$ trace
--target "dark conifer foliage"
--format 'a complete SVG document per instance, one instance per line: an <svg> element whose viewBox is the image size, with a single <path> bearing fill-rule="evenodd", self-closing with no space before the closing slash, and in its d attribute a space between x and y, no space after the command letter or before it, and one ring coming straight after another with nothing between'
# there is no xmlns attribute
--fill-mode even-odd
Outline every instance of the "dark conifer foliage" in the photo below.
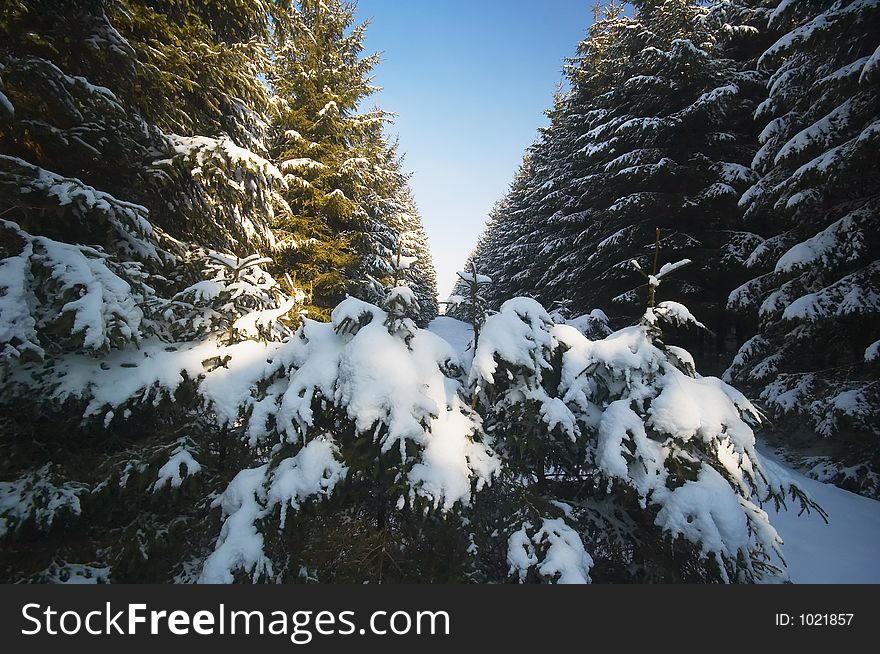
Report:
<svg viewBox="0 0 880 654"><path fill-rule="evenodd" d="M600 306L620 325L632 320L648 289L640 276L626 273L633 261L650 271L655 228L660 228L663 256L695 262L660 291L694 306L713 334L687 337L701 366L726 375L760 399L780 432L839 436L832 457L851 467L830 476L851 488L876 494L876 475L860 464L876 459L877 243L876 230L867 228L877 220L876 178L877 62L877 5L873 2L723 2L706 4L677 0L635 2L631 17L615 2L596 12L595 22L565 72L569 88L556 96L549 127L542 129L506 195L495 208L471 259L495 281L488 293L494 308L514 295L532 295L546 304L563 303L581 314ZM830 463L823 458L815 468L826 475Z"/></svg>
<svg viewBox="0 0 880 654"><path fill-rule="evenodd" d="M877 156L880 120L880 52L875 41L880 27L880 8L873 2L822 2L782 1L769 16L768 27L776 39L760 57L758 67L769 74L767 96L755 112L762 128L753 167L762 177L741 197L745 225L756 244L746 263L751 279L730 293L729 309L747 313L757 324L757 333L741 347L726 375L760 397L781 431L811 431L832 439L834 458L845 465L829 467L826 461L813 462L827 476L855 490L876 495L880 490L876 470L880 467L877 417L880 412L880 387L877 382L880 341L880 239L877 228L880 203L880 160Z"/></svg>
<svg viewBox="0 0 880 654"><path fill-rule="evenodd" d="M212 332L233 343L248 337L279 339L287 328L268 319L294 314L298 291L290 299L259 267L273 247L272 221L285 209L278 192L283 181L276 167L264 157L269 92L256 76L264 70L271 4L247 1L218 4L68 1L15 4L0 19L0 70L3 112L0 118L0 228L0 336L2 344L4 487L4 534L16 540L5 548L4 578L57 581L77 572L67 564L75 560L92 576L113 567L115 580L146 580L169 574L182 560L166 551L186 544L198 549L200 510L188 502L188 491L163 497L149 491L180 486L178 463L189 473L202 472L196 493L224 479L224 461L234 448L186 393L163 395L158 384L141 388L145 406L108 411L103 401L89 407L84 394L62 400L52 395L81 362L92 362L103 374L90 385L122 388L121 379L136 380L166 343L169 354ZM26 390L29 375L46 383L37 394Z"/></svg>
<svg viewBox="0 0 880 654"><path fill-rule="evenodd" d="M753 153L749 135L755 128L750 118L762 85L760 74L748 70L748 62L725 58L717 33L706 26L707 11L689 2L671 2L639 4L635 19L624 16L616 5L609 7L592 28L566 72L571 90L559 95L549 115L551 122L533 147L527 163L493 216L490 240L497 242L496 260L508 252L495 291L496 301L513 294L532 293L544 302L568 299L584 312L599 305L620 318L632 320L645 298L638 276L623 275L634 258L649 270L656 227L661 228L663 253L670 258L691 258L697 264L669 291L702 308L712 324L719 322L725 294L718 281L735 273L741 238L736 229L738 195L756 176L747 167ZM725 40L749 38L746 34Z"/></svg>
<svg viewBox="0 0 880 654"><path fill-rule="evenodd" d="M289 203L292 178L271 151L285 99L307 93L307 88L267 86L301 15L286 2L102 2L98 0L67 0L59 2L7 3L0 18L0 381L2 392L0 538L4 538L1 576L7 580L56 581L76 577L117 581L192 580L216 541L217 516L210 502L241 469L264 464L270 453L263 444L248 445L235 404L202 395L199 385L213 374L223 376L232 359L261 362L308 316L322 316L298 268L282 266L294 214ZM407 258L426 254L425 238L394 148L385 141L381 121L366 121L354 145L343 140L343 162L366 170L381 169L381 183L362 184L355 170L351 184L366 207L361 219L346 226L345 240L358 246L345 255L354 261L351 291L363 293L393 273L392 258L400 250ZM406 272L425 298L419 320L426 323L435 313L433 268L428 255ZM226 379L217 388L235 389ZM331 241L339 234L316 234Z"/></svg>

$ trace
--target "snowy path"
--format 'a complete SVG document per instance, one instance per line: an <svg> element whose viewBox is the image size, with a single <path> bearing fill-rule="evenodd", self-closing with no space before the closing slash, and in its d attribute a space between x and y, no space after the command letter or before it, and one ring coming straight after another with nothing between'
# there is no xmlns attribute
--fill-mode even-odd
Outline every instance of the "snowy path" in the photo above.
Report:
<svg viewBox="0 0 880 654"><path fill-rule="evenodd" d="M770 519L786 543L783 548L792 582L800 583L880 583L880 502L810 479L786 466L773 454L765 450L760 451L767 464L779 466L803 488L829 515L827 524L816 513L798 516L797 510L779 512L769 509Z"/></svg>
<svg viewBox="0 0 880 654"><path fill-rule="evenodd" d="M472 333L471 326L468 324L450 317L440 316L432 320L427 329L438 335L452 345L458 353L464 352L471 339Z"/></svg>
<svg viewBox="0 0 880 654"><path fill-rule="evenodd" d="M880 583L880 502L808 478L785 465L773 454L765 449L760 450L767 465L781 468L783 474L792 477L829 514L828 525L815 513L798 516L797 510L776 512L772 507L767 507L771 521L785 541L784 550L791 580L796 583ZM452 318L441 316L432 321L428 329L445 339L459 352L463 352L470 340L471 330L469 325Z"/></svg>

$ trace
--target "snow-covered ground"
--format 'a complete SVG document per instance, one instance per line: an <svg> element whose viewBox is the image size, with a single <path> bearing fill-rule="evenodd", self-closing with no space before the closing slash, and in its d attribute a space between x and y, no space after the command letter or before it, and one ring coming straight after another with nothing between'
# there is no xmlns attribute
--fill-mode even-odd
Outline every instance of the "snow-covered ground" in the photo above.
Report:
<svg viewBox="0 0 880 654"><path fill-rule="evenodd" d="M880 583L880 502L810 479L788 467L767 448L759 448L767 466L781 468L780 472L793 478L828 514L828 524L816 513L798 515L797 509L777 511L767 506L771 521L785 542L784 550L791 580L796 583ZM471 325L442 315L430 323L428 329L442 337L460 352L466 348L471 336Z"/></svg>
<svg viewBox="0 0 880 654"><path fill-rule="evenodd" d="M782 467L828 514L828 525L816 513L798 516L796 510L789 511L768 509L771 521L785 541L783 549L792 581L799 583L880 583L880 502L847 491L832 485L810 479L786 466L771 452L761 449L766 465Z"/></svg>
<svg viewBox="0 0 880 654"><path fill-rule="evenodd" d="M429 330L443 338L455 348L457 352L464 352L471 339L472 333L471 325L450 317L444 316L437 316L428 326Z"/></svg>

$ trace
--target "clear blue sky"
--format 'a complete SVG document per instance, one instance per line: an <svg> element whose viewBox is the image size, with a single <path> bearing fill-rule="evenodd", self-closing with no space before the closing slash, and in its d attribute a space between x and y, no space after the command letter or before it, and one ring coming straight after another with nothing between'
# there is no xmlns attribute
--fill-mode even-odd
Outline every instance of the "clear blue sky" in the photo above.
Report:
<svg viewBox="0 0 880 654"><path fill-rule="evenodd" d="M375 83L385 89L376 97L376 104L399 115L391 132L399 135L406 169L413 172L412 187L426 228L437 271L440 299L448 297L458 270L474 246L493 204L504 195L527 147L534 141L538 127L548 123L543 111L551 106L554 90L562 78L563 59L573 55L592 18L592 0L358 0L358 18L372 20L366 34L367 52L382 52L382 61L375 73Z"/></svg>

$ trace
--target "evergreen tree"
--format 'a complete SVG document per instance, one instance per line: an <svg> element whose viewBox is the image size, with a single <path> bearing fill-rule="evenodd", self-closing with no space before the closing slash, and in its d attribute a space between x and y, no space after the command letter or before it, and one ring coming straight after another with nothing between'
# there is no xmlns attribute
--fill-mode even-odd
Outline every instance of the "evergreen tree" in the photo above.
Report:
<svg viewBox="0 0 880 654"><path fill-rule="evenodd" d="M291 208L290 220L278 225L282 240L283 253L279 261L283 268L292 272L301 283L309 286L315 305L325 308L344 296L349 287L347 279L357 262L350 244L353 215L358 209L351 183L341 189L340 170L364 121L353 113L361 100L372 91L365 78L376 62L375 56L360 61L362 29L347 39L345 31L353 22L352 12L345 12L338 2L329 4L307 1L291 10L288 30L278 32L274 53L277 63L271 84L276 94L275 105L273 156L284 173L288 188L285 197ZM366 117L383 121L384 115Z"/></svg>
<svg viewBox="0 0 880 654"><path fill-rule="evenodd" d="M650 271L652 227L660 224L662 255L695 261L673 284L673 293L697 308L714 333L692 343L698 360L720 372L738 352L725 375L762 400L776 431L789 433L835 435L831 460L814 461L815 473L864 493L876 493L877 448L872 418L877 412L875 311L877 239L868 226L878 213L870 181L876 176L873 123L876 119L876 45L866 36L877 27L874 3L722 2L705 5L674 0L636 3L635 17L629 18L614 3L601 12L567 70L571 90L557 95L550 117L503 201L498 204L472 257L494 277L489 304L495 308L512 295L532 295L546 303L566 302L580 312L597 305L609 308L614 321L629 320L648 286L634 288L621 273L633 259Z"/></svg>
<svg viewBox="0 0 880 654"><path fill-rule="evenodd" d="M795 487L763 467L756 451L752 427L760 422L759 413L740 393L717 378L698 376L692 356L684 349L664 343L662 327L689 323L702 327L682 304L666 300L648 308L639 323L594 342L569 325L555 324L539 303L529 298L513 298L485 320L470 369L469 386L478 399L476 405L502 464L497 482L477 498L471 517L475 547L481 554L474 564L474 575L485 581L505 569L519 581L557 581L564 584L594 581L697 581L748 582L780 574L775 558L780 542L758 503L781 501L789 494L807 508L817 508ZM663 265L651 281L654 289L687 262Z"/></svg>
<svg viewBox="0 0 880 654"><path fill-rule="evenodd" d="M16 5L2 22L0 199L3 204L0 250L0 321L4 462L0 474L0 538L4 538L3 578L16 580L187 581L210 577L231 547L236 571L246 564L246 555L214 527L221 510L232 514L230 495L269 462L286 484L304 469L327 495L345 470L333 462L343 455L333 441L358 450L370 439L347 442L341 433L358 433L320 391L313 393L322 420L340 431L294 447L286 459L260 435L294 427L270 410L292 361L267 362L285 341L295 359L313 331L322 343L339 327L339 339L348 339L367 325L355 299L335 325L312 326L291 337L309 299L293 274L274 279L266 269L279 270L272 227L294 219L285 199L296 179L265 158L272 109L284 106L284 95L271 95L261 76L273 77L268 38L277 49L302 16L280 3L112 3L81 1L44 6ZM365 292L395 277L418 284L418 293L394 290L377 325L406 350L419 322L428 322L436 310L431 258L412 261L427 248L395 147L384 138L379 111L363 119L356 139L346 145L344 175L363 210L345 238L357 246L351 270ZM416 459L389 454L374 440L376 463L351 474L352 486L372 501L355 505L354 518L394 509L398 498L380 489L401 487L401 470L413 473L413 494L425 483L429 505L468 495L458 479L449 490ZM254 563L248 571L253 579L272 575ZM423 539L424 522L414 521L410 537ZM290 86L291 98L307 92ZM211 497L224 497L211 512ZM276 562L278 576L291 572ZM297 505L293 495L280 504Z"/></svg>
<svg viewBox="0 0 880 654"><path fill-rule="evenodd" d="M186 388L177 395L163 392L164 374L200 360L177 380L185 386L207 369L226 370L227 357L216 346L247 338L283 339L301 296L293 287L284 291L259 267L274 241L268 226L284 206L278 195L282 182L278 169L260 155L269 97L258 75L264 63L271 5L246 1L221 4L72 1L13 4L0 20L0 70L3 112L0 118L0 327L4 456L1 490L4 578L47 580L81 573L118 581L168 578L185 567L186 547L207 547L202 512L187 501L224 483L225 467L236 455L237 443ZM93 394L98 387L124 394L135 384L140 403L121 406ZM97 375L75 395L65 395L64 382L91 368ZM46 381L35 396L29 392L35 378Z"/></svg>
<svg viewBox="0 0 880 654"><path fill-rule="evenodd" d="M769 28L778 38L759 59L761 69L769 72L768 96L755 113L764 126L752 167L762 176L740 199L756 245L746 262L753 278L730 294L729 308L746 312L757 322L757 333L742 346L726 376L759 396L780 430L810 432L836 437L834 459L850 469L827 474L851 488L874 495L878 494L878 470L877 420L880 403L877 376L880 246L876 226L879 209L878 112L880 105L880 58L874 38L880 28L880 13L875 2L780 2L769 18Z"/></svg>
<svg viewBox="0 0 880 654"><path fill-rule="evenodd" d="M447 314L469 323L473 329L474 341L478 340L480 329L488 314L488 305L485 297L487 288L491 286L492 282L491 278L478 272L475 262L471 259L469 269L456 272L458 279L455 288L455 292L447 301Z"/></svg>
<svg viewBox="0 0 880 654"><path fill-rule="evenodd" d="M649 270L654 248L654 227L661 227L663 256L692 259L696 264L675 282L675 294L698 308L721 338L725 335L723 305L729 278L738 274L744 237L737 230L739 193L758 177L748 167L753 151L749 135L754 129L750 117L762 89L761 76L748 70L748 60L727 59L724 48L749 37L750 31L723 30L708 21L711 11L685 0L638 3L635 18L626 17L617 5L611 5L591 29L567 71L570 91L559 94L549 115L551 122L532 149L528 162L492 225L500 249L489 260L510 256L500 267L495 302L515 294L532 294L547 304L565 297L581 312L598 305L614 311L616 319L633 320L645 298L646 286L634 287L625 272L634 258ZM724 343L706 344L713 350L723 349Z"/></svg>
<svg viewBox="0 0 880 654"><path fill-rule="evenodd" d="M212 247L247 254L270 247L273 240L268 228L276 212L284 212L277 196L280 174L263 160L267 92L257 75L267 63L264 42L268 35L268 3L232 2L224 10L198 2L150 5L92 0L67 0L59 4L38 2L9 10L4 21L4 80L14 113L3 131L3 151L149 208L152 223L178 238L196 240ZM247 18L230 20L230 14Z"/></svg>
<svg viewBox="0 0 880 654"><path fill-rule="evenodd" d="M492 220L499 230L482 241L461 281L470 284L474 339L466 356L419 325L433 316L434 281L424 235L395 144L384 136L385 113L358 114L375 58L361 58L363 26L353 26L353 8L335 1L202 3L71 0L12 4L0 20L0 464L0 577L8 581L348 581L754 581L775 573L780 540L758 504L792 497L814 508L797 487L763 466L754 449L755 408L736 390L716 378L699 376L690 354L663 341L661 323L700 325L683 305L654 297L680 265L646 266L646 255L627 258L645 270L651 301L638 324L610 334L602 313L568 319L569 304L549 315L535 299L518 297L487 311L479 261L502 262L502 243L521 257L538 251L538 215L564 216L585 153L576 150L615 120L666 120L670 97L640 98L653 113L628 118L611 110L617 83L651 61L682 89L725 78L732 69L683 38L711 16L677 0L645 4L641 36L596 40L597 76L580 66L572 93L559 96L544 143L535 148ZM640 25L611 9L603 36ZM682 116L714 116L710 100L688 104ZM588 94L598 113L575 111L577 94ZM664 45L620 59L613 49ZM708 183L715 168L699 159L699 184ZM624 129L619 147L633 148L638 138ZM334 305L327 323L308 318ZM688 61L696 71L693 83L683 78Z"/></svg>
<svg viewBox="0 0 880 654"><path fill-rule="evenodd" d="M290 217L279 223L283 249L279 259L280 269L294 272L299 283L312 288L314 314L323 315L348 294L373 302L381 301L383 286L391 276L402 233L421 230L421 223L408 198L407 178L402 171L396 145L388 142L383 129L392 116L378 109L359 113L361 105L377 88L371 84L370 74L378 61L378 55L362 56L366 24L354 25L354 5L338 1L303 0L291 14L287 30L277 32L280 40L275 50L276 66L271 83L277 95L273 155L288 182L285 197L290 207ZM421 258L427 277L418 284L429 294L432 283L429 258ZM435 302L424 303L427 320Z"/></svg>
<svg viewBox="0 0 880 654"><path fill-rule="evenodd" d="M394 225L399 235L398 250L392 261L395 269L401 268L403 262L403 280L414 292L420 309L417 318L417 323L424 328L438 313L436 275L425 232L414 200L408 187L404 187L401 192L400 204L402 211L397 214Z"/></svg>
<svg viewBox="0 0 880 654"><path fill-rule="evenodd" d="M757 502L780 502L787 494L815 509L794 484L762 466L751 429L760 416L742 395L716 378L698 376L688 352L660 341L660 322L696 322L681 304L665 301L647 310L641 323L593 342L571 326L554 324L536 300L516 297L486 319L467 362L436 334L415 327L415 294L397 281L380 307L349 297L334 309L330 324L305 320L293 337L280 342L225 342L223 337L187 343L144 342L140 350L120 349L101 359L75 354L56 358L54 370L25 363L7 389L14 397L38 393L85 420L111 429L117 416L145 418L156 410L178 428L172 441L149 440L150 459L126 449L101 466L96 480L55 480L50 463L0 487L4 535L46 548L56 556L36 577L79 574L83 565L57 555L90 551L72 544L71 533L92 535L105 518L112 524L126 514L134 519L127 528L111 530L116 542L100 541L100 564L88 568L94 578L217 582L250 581L559 581L752 581L781 574L773 558L782 543ZM27 578L29 566L18 557L8 562L7 578ZM67 538L62 550L40 533L64 527ZM229 435L213 453L200 434ZM158 544L152 534L169 515L176 516ZM183 419L192 406L202 407L199 426ZM661 281L678 266L663 266L655 276ZM138 503L119 505L134 490ZM247 261L234 263L238 270L254 267Z"/></svg>

